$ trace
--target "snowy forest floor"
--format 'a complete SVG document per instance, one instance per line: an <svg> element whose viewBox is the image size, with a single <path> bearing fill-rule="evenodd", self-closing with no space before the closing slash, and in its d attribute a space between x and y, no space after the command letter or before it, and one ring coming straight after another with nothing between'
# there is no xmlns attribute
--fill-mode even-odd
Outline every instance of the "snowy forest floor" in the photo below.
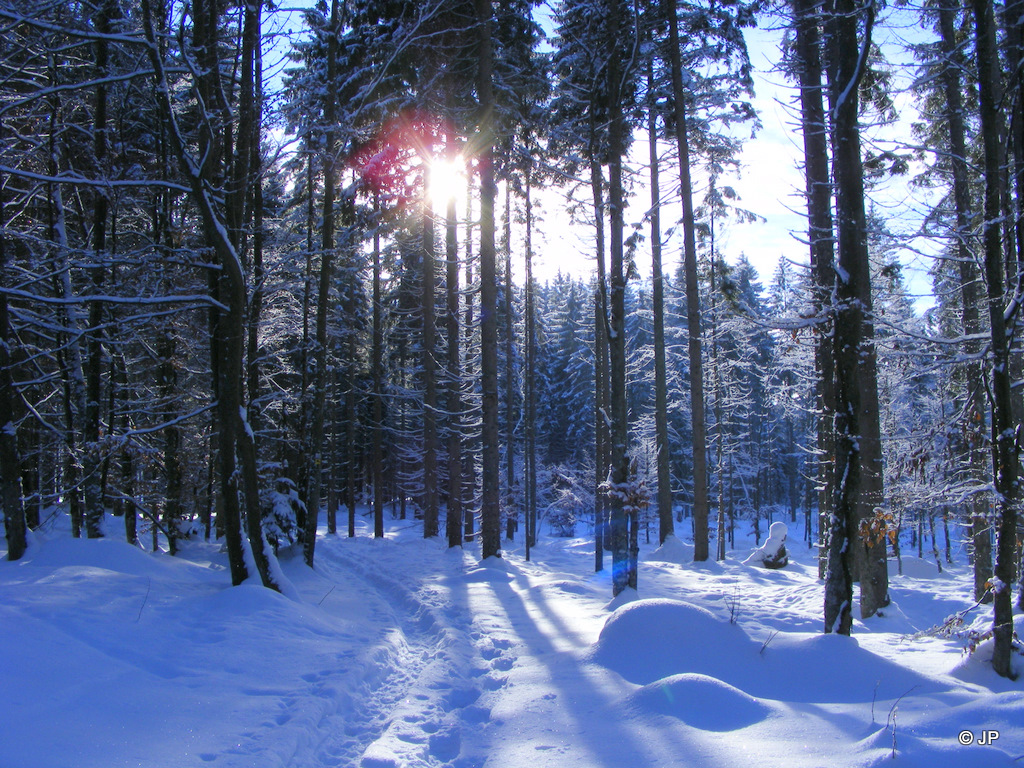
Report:
<svg viewBox="0 0 1024 768"><path fill-rule="evenodd" d="M958 638L914 637L970 605L970 571L962 562L939 573L934 563L904 557L904 576L892 575L892 604L881 617L855 624L854 639L821 635L822 592L813 551L791 543L791 565L777 572L740 564L754 544L733 551L725 563L693 564L691 547L675 539L659 550L642 544L639 599L611 601L610 572L594 573L591 541L544 537L525 562L520 542L507 543L503 559L480 563L474 549L448 550L411 521L390 521L387 538L324 536L317 542L316 569L304 568L298 551L281 553L288 586L285 596L252 585L230 588L226 557L215 544L190 542L179 557L147 553L114 539L74 540L65 532L36 533L24 559L0 566L0 768L240 767L441 768L676 768L684 766L1019 766L1024 764L1024 682L999 679L987 665L988 643L967 656ZM988 629L992 611L979 607L967 614L965 628Z"/></svg>

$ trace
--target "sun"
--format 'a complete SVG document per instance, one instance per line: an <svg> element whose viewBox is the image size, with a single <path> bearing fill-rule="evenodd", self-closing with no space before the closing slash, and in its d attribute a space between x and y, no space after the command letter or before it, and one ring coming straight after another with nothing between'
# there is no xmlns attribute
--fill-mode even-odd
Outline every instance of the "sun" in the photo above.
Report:
<svg viewBox="0 0 1024 768"><path fill-rule="evenodd" d="M428 194L435 212L443 213L451 200L464 201L466 196L468 183L466 161L460 154L454 157L443 157L435 158L430 162L429 171L429 183Z"/></svg>

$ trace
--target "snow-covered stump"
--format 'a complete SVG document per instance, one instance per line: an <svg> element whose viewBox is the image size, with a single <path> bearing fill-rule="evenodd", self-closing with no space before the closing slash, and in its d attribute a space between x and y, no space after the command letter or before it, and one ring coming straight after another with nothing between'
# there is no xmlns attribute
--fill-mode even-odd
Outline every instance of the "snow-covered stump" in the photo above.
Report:
<svg viewBox="0 0 1024 768"><path fill-rule="evenodd" d="M788 565L788 554L784 544L788 533L787 526L781 520L771 524L768 537L762 546L757 549L744 561L744 565L761 565L766 568L773 569L780 569Z"/></svg>

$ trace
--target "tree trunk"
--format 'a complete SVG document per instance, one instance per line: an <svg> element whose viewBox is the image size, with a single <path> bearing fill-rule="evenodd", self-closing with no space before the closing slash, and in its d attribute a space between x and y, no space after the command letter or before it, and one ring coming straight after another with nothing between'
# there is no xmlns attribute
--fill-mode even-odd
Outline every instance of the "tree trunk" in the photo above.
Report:
<svg viewBox="0 0 1024 768"><path fill-rule="evenodd" d="M373 381L373 416L371 458L374 490L373 509L374 533L375 538L383 538L384 534L383 486L384 482L383 453L383 422L384 400L383 367L384 344L382 306L382 273L380 238L380 204L379 195L375 195L374 201L375 223L373 239L373 297L372 320L371 374ZM354 537L354 531L350 530L349 535Z"/></svg>
<svg viewBox="0 0 1024 768"><path fill-rule="evenodd" d="M667 375L666 364L664 317L664 281L662 269L662 252L660 214L659 162L657 140L657 114L654 94L653 61L648 68L648 89L650 101L648 105L651 202L650 218L652 263L655 384L655 412L657 487L657 506L659 522L659 543L664 543L667 537L674 535L670 461L670 447L668 435Z"/></svg>
<svg viewBox="0 0 1024 768"><path fill-rule="evenodd" d="M478 165L480 180L481 379L482 399L482 468L481 527L482 558L501 557L500 462L500 439L498 426L497 335L497 290L494 227L494 205L496 193L493 163L494 128L493 123L494 102L492 80L491 0L475 0L479 40L479 61L477 87L479 102L479 135Z"/></svg>
<svg viewBox="0 0 1024 768"><path fill-rule="evenodd" d="M983 0L973 0L976 28L981 136L983 144L985 178L983 236L985 277L987 290L991 338L991 371L992 445L995 488L998 496L997 550L995 563L993 669L1002 677L1013 677L1013 613L1011 585L1015 576L1016 534L1016 503L1018 496L1018 459L1012 407L1007 321L1013 323L1019 307L1015 300L1009 313L1004 309L1004 279L1001 256L1000 199L1000 171L1003 160L1002 152L995 33L991 4Z"/></svg>
<svg viewBox="0 0 1024 768"><path fill-rule="evenodd" d="M218 361L218 403L219 451L225 523L233 584L239 584L248 577L241 537L242 510L239 506L238 480L241 481L248 537L253 560L264 587L277 588L270 574L269 549L262 534L255 440L247 420L242 393L242 379L244 372L245 316L247 304L246 285L240 257L228 234L225 221L210 196L211 170L209 153L204 153L207 162L200 166L188 151L172 107L162 57L156 41L149 0L144 0L142 6L148 51L157 79L157 89L169 137L200 214L204 236L215 255L220 268L217 297L222 307L217 323L213 349ZM197 8L196 16L211 21L209 29L215 31L217 14L211 5ZM243 46L258 45L258 26L247 23ZM203 120L204 129L213 145L219 144L210 121ZM211 38L198 38L197 46L215 47ZM236 477L236 450L241 466Z"/></svg>
<svg viewBox="0 0 1024 768"><path fill-rule="evenodd" d="M966 358L964 365L966 406L964 410L967 459L972 479L982 486L987 473L986 448L985 386L980 337L983 330L979 309L981 302L978 284L978 275L970 242L973 223L960 74L961 64L956 61L958 46L955 36L955 18L959 5L941 4L938 9L942 53L945 58L941 74L945 101L944 107L949 134L953 193L957 228L955 250L958 261ZM992 575L991 528L988 518L989 499L987 493L975 493L967 500L971 510L975 600L991 601L987 583Z"/></svg>
<svg viewBox="0 0 1024 768"><path fill-rule="evenodd" d="M325 143L321 254L319 274L314 349L315 368L312 380L312 394L302 401L307 410L303 418L306 443L303 450L305 488L303 494L306 511L302 536L304 561L308 566L313 567L322 488L324 437L324 414L326 401L328 354L327 326L330 288L337 245L335 233L335 194L337 183L338 143L335 125L337 106L333 86L326 90L324 106ZM341 33L341 17L340 0L332 0L329 37L327 48L327 82L333 85L337 77L338 39Z"/></svg>
<svg viewBox="0 0 1024 768"><path fill-rule="evenodd" d="M608 478L608 447L609 443L607 411L609 397L608 358L608 321L605 264L605 239L604 220L605 216L604 179L597 148L596 127L592 125L590 151L591 185L594 204L596 265L597 269L594 302L595 359L594 366L595 414L595 573L603 570L604 551L609 543L608 518L608 501L601 488Z"/></svg>
<svg viewBox="0 0 1024 768"><path fill-rule="evenodd" d="M524 375L524 401L526 428L524 455L525 517L525 534L526 560L530 559L531 548L536 544L537 510L536 433L536 401L535 382L536 368L535 301L534 297L532 233L533 229L532 182L532 168L528 167L525 176L525 326L526 361Z"/></svg>
<svg viewBox="0 0 1024 768"><path fill-rule="evenodd" d="M465 249L465 280L466 288L465 313L465 347L467 351L465 363L465 373L467 380L473 380L472 351L475 336L474 331L474 300L473 295L472 244L473 216L472 195L467 195ZM473 511L476 500L477 484L476 463L474 459L475 435L466 432L465 449L466 461L464 467L464 496L462 504L464 525L463 530L463 538L465 542L471 541L475 534L475 523Z"/></svg>
<svg viewBox="0 0 1024 768"><path fill-rule="evenodd" d="M610 392L610 407L611 467L608 487L611 546L612 550L612 596L619 594L636 580L629 567L628 517L625 502L630 480L628 449L628 407L626 385L625 308L625 274L623 238L625 197L622 180L622 165L625 152L625 118L622 107L621 81L622 75L617 55L613 51L609 57L606 92L609 115L608 146L609 186L609 277L610 321L608 337ZM609 30L620 29L618 0L612 0L609 15Z"/></svg>
<svg viewBox="0 0 1024 768"><path fill-rule="evenodd" d="M868 618L888 603L885 539L873 541L860 533L883 503L876 361L873 338L871 293L858 118L858 87L866 66L874 15L873 7L868 5L863 47L858 46L856 5L854 0L834 0L827 18L830 102L833 119L833 171L836 187L838 230L838 265L835 295L837 303L834 340L836 387L836 488L826 581L825 630L848 634L852 626L847 592L855 571L859 573L861 618Z"/></svg>
<svg viewBox="0 0 1024 768"><path fill-rule="evenodd" d="M19 401L12 375L12 358L10 351L14 345L14 338L10 326L7 294L0 290L0 510L4 514L5 531L8 552L7 557L12 561L20 559L27 547L27 525L21 490L21 462L18 453L15 406ZM8 251L3 233L6 222L2 197L0 199L0 289L7 287ZM0 196L4 192L0 186Z"/></svg>
<svg viewBox="0 0 1024 768"><path fill-rule="evenodd" d="M835 283L831 184L829 172L828 140L823 103L822 71L819 32L819 6L816 0L792 0L796 19L796 47L800 65L801 121L804 149L805 189L808 213L808 233L811 268L816 292L815 303L817 318L815 364L818 375L816 386L817 428L819 539L819 577L824 578L827 561L827 535L831 528L826 522L831 518L835 476L834 471L835 439L834 435L835 393L832 331L834 324L832 293Z"/></svg>
<svg viewBox="0 0 1024 768"><path fill-rule="evenodd" d="M514 389L516 382L514 352L514 296L512 276L512 261L511 226L513 214L511 198L511 184L506 184L503 246L505 261L506 288L503 292L504 297L505 323L504 355L505 361L505 493L506 539L511 541L518 526L519 505L515 493L515 434ZM524 496L528 492L524 483ZM524 458L524 473L526 468Z"/></svg>
<svg viewBox="0 0 1024 768"><path fill-rule="evenodd" d="M165 487L164 510L164 524L168 538L168 547L171 555L177 554L178 546L179 523L182 517L182 475L180 461L180 449L181 439L179 426L173 422L178 414L174 406L177 395L178 377L174 358L176 345L173 327L163 329L157 341L156 349L159 360L158 373L159 392L163 406L163 417L166 423L163 429L163 471Z"/></svg>
<svg viewBox="0 0 1024 768"><path fill-rule="evenodd" d="M677 14L674 0L662 0L669 29L669 62L671 73L674 107L674 123L678 153L680 188L683 211L684 251L684 271L686 284L689 372L691 391L691 419L693 439L693 470L694 561L706 561L709 555L707 468L707 440L703 382L703 369L701 348L700 287L698 281L688 135L686 97L683 86Z"/></svg>
<svg viewBox="0 0 1024 768"><path fill-rule="evenodd" d="M461 391L462 386L460 320L458 233L455 196L451 196L447 202L446 211L446 323L448 354L447 360L448 464L448 496L446 518L446 532L449 547L462 547L462 511L462 415L463 407ZM452 156L456 155L455 136L449 133L447 145Z"/></svg>
<svg viewBox="0 0 1024 768"><path fill-rule="evenodd" d="M427 190L429 186L429 171L424 180L421 305L422 337L422 358L424 390L422 419L423 435L423 491L422 502L424 539L439 536L439 527L437 472L437 454L438 446L437 421L438 401L437 397L435 357L436 352L435 311L434 224L432 206Z"/></svg>

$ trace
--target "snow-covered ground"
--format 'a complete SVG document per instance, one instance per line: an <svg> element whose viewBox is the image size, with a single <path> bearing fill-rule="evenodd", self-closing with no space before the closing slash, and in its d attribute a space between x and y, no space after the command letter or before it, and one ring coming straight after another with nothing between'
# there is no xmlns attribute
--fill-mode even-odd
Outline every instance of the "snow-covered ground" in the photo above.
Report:
<svg viewBox="0 0 1024 768"><path fill-rule="evenodd" d="M987 666L987 645L967 657L957 640L914 636L969 606L970 574L963 564L938 573L934 563L904 558L904 575L892 577L893 604L883 617L855 625L854 639L820 634L822 594L813 553L791 544L789 566L777 571L741 564L754 546L732 552L727 562L694 565L688 545L674 539L659 551L643 546L639 599L610 601L610 575L593 573L593 546L585 539L543 539L526 562L518 543L507 545L504 558L480 564L476 550L450 551L438 540L424 541L417 523L393 521L386 539L324 537L317 543L316 570L305 569L298 553L281 556L289 597L254 586L230 587L225 555L210 543L190 542L179 557L144 552L115 539L73 540L63 533L37 534L21 562L0 562L0 768L230 767L329 766L360 768L675 768L681 766L920 766L928 768L1024 765L1024 683L1001 680ZM965 619L984 629L992 614L979 607Z"/></svg>

